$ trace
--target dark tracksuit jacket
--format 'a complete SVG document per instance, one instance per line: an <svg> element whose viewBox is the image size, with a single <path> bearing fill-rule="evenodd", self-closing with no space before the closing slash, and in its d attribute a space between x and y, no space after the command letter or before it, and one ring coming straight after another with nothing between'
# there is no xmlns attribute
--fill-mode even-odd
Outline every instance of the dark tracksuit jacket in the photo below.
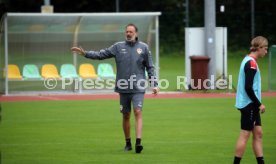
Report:
<svg viewBox="0 0 276 164"><path fill-rule="evenodd" d="M136 42L130 42L126 41L118 42L114 44L108 48L97 51L85 51L85 57L87 58L101 60L114 57L115 59L117 70L116 80L115 87L115 92L122 93L145 93L145 83L146 78L145 73L145 69L148 73L148 76L150 80L151 86L156 87L158 86L155 73L155 69L153 63L152 57L147 44L137 40ZM118 81L120 82L123 80L129 83L126 85L119 85ZM131 76L135 77L135 81L130 84ZM138 84L136 83L141 80Z"/></svg>

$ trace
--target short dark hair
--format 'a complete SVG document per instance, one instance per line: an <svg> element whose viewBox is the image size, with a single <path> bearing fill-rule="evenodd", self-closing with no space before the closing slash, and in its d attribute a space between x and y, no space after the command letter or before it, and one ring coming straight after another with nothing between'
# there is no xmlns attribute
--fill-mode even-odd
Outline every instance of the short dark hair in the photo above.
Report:
<svg viewBox="0 0 276 164"><path fill-rule="evenodd" d="M136 25L132 23L130 23L126 25L125 29L130 26L133 26L134 27L136 32L138 32L138 29Z"/></svg>

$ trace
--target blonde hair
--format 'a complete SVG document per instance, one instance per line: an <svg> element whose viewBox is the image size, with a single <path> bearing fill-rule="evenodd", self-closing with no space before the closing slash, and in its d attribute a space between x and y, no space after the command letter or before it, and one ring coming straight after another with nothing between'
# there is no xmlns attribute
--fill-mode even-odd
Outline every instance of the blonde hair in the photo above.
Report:
<svg viewBox="0 0 276 164"><path fill-rule="evenodd" d="M268 41L265 37L261 36L258 36L256 37L251 40L251 44L250 51L253 52L257 51L259 49L257 48L267 47L268 45Z"/></svg>

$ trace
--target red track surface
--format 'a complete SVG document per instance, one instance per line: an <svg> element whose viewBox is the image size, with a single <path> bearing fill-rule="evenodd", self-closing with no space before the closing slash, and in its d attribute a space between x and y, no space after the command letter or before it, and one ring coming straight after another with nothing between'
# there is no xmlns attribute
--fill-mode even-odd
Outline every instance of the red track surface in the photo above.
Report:
<svg viewBox="0 0 276 164"><path fill-rule="evenodd" d="M0 102L4 102L25 101L36 101L63 100L89 100L110 99L118 99L119 95L116 93L111 93L109 94L82 94L62 95L44 95L28 96L24 96L20 95L8 96L0 95ZM178 98L214 98L231 97L235 97L235 93L169 93L163 92L165 93L161 93L156 96L150 93L145 95L146 100L147 99L159 99ZM276 92L264 92L263 91L262 96L267 97L267 96L272 97L276 97Z"/></svg>

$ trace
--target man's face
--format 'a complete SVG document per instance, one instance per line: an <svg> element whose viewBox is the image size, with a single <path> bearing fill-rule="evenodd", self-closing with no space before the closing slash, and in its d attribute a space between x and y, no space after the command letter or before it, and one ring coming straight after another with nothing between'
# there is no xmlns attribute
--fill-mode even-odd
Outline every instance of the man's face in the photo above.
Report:
<svg viewBox="0 0 276 164"><path fill-rule="evenodd" d="M137 32L135 31L135 27L131 26L128 26L126 29L125 34L126 40L129 41L135 41L135 39L137 36Z"/></svg>
<svg viewBox="0 0 276 164"><path fill-rule="evenodd" d="M263 57L267 54L268 50L268 46L263 46L258 49L259 53L259 57Z"/></svg>

